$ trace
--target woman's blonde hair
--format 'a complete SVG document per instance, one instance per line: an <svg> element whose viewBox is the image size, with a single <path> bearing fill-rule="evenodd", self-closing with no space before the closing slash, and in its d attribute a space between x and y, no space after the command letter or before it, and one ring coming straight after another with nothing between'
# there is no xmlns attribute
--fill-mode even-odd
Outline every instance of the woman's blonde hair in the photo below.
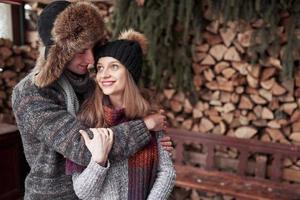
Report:
<svg viewBox="0 0 300 200"><path fill-rule="evenodd" d="M130 73L126 69L126 83L123 96L123 103L125 111L125 115L127 119L132 119L141 118L153 112L158 111L158 107L156 103L151 102L151 107L149 101L145 100L146 91L142 96L141 92L135 83ZM104 95L101 89L97 83L95 89L91 96L86 99L82 106L80 111L77 115L80 121L91 127L106 127L106 125L103 118L104 114L103 103Z"/></svg>

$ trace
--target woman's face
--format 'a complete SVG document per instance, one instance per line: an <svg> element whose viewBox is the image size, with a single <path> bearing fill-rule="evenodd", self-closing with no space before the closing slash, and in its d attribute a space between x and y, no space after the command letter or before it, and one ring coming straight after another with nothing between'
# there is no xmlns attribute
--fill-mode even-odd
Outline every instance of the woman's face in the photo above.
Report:
<svg viewBox="0 0 300 200"><path fill-rule="evenodd" d="M119 61L114 58L110 57L103 57L98 60L97 65L97 74L96 79L100 87L105 95L123 95L125 87L126 81L126 69Z"/></svg>

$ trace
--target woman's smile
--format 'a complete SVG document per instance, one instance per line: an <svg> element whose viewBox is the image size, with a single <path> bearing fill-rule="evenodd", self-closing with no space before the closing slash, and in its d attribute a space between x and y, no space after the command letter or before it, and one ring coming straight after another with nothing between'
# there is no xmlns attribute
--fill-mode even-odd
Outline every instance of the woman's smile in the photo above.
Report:
<svg viewBox="0 0 300 200"><path fill-rule="evenodd" d="M101 81L102 85L105 87L111 86L117 81L108 80L110 81Z"/></svg>

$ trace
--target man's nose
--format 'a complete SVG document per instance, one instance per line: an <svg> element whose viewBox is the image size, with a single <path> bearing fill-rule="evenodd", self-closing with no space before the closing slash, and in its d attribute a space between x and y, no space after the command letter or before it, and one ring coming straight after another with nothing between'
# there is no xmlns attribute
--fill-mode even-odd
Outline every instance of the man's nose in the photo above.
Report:
<svg viewBox="0 0 300 200"><path fill-rule="evenodd" d="M88 49L87 51L86 49L85 56L85 61L89 64L94 64L94 58L92 49Z"/></svg>

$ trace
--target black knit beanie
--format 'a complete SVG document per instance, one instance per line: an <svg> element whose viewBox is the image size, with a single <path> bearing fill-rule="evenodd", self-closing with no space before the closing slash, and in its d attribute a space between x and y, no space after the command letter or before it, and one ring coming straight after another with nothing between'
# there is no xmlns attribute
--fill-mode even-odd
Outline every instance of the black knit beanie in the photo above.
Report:
<svg viewBox="0 0 300 200"><path fill-rule="evenodd" d="M120 39L122 40L115 40L95 49L95 61L98 62L98 60L102 57L112 57L116 59L125 66L130 73L136 83L138 83L142 70L143 54L142 49L140 45L137 41L130 40L126 40Z"/></svg>
<svg viewBox="0 0 300 200"><path fill-rule="evenodd" d="M46 47L45 52L45 60L47 57L50 46L54 43L53 41L51 32L53 28L54 24L55 21L57 17L64 9L70 5L70 2L64 1L54 1L45 7L42 12L38 19L37 27L39 35L45 47Z"/></svg>

